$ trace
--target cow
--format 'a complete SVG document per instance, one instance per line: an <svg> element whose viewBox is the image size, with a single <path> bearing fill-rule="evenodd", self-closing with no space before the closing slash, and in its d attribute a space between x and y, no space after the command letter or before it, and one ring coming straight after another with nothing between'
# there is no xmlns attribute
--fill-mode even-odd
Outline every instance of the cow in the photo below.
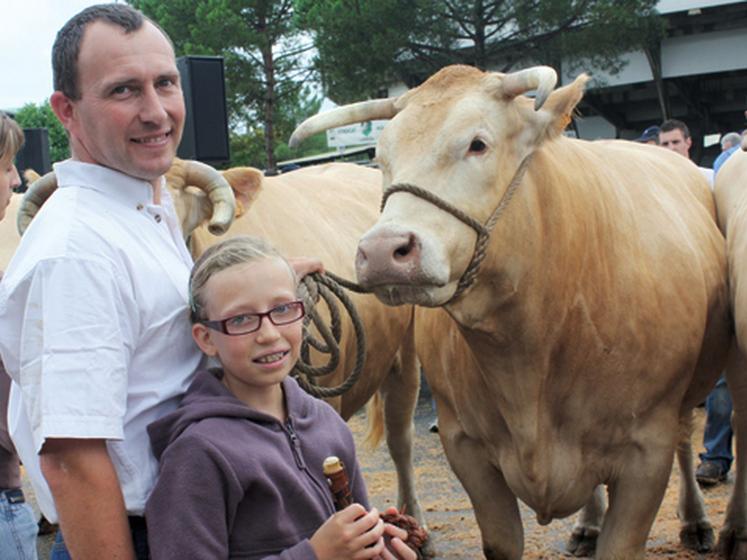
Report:
<svg viewBox="0 0 747 560"><path fill-rule="evenodd" d="M348 279L354 278L354 262L358 237L376 220L381 177L377 170L347 163L334 163L301 169L274 177L264 177L261 171L250 167L236 167L221 172L223 178L231 185L236 202L236 216L230 226L211 222L213 207L203 185L216 182L215 171L189 161L177 160L166 175L167 183L181 222L182 230L194 258L225 236L250 234L264 237L286 256L313 256L322 260L326 270ZM385 433L387 444L398 474L398 504L425 526L425 520L416 495L412 452L414 432L413 417L419 390L420 376L413 345L413 307L391 308L379 302L373 295L350 294L365 330L367 352L364 369L357 383L341 396L328 399L346 421L372 398L369 439L373 445ZM356 362L355 339L350 318L342 315L340 349L340 363L332 373L317 380L321 386L339 386ZM35 201L29 210L21 206L19 223L24 226L54 188L53 176L48 175L30 187L27 198ZM385 429L381 429L380 413L383 406Z"/></svg>
<svg viewBox="0 0 747 560"><path fill-rule="evenodd" d="M714 193L717 210L719 227L725 236L727 245L727 258L729 265L729 295L735 330L735 343L726 373L728 386L731 393L735 414L737 418L746 414L744 408L747 403L747 385L744 378L747 367L747 135L742 141L742 150L738 150L731 155L719 170L715 178ZM747 463L743 460L737 460L736 467L734 498L729 507L727 519L738 518L743 526L747 521L745 498L747 494ZM747 431L738 429L735 432L738 459L742 459L747 448Z"/></svg>
<svg viewBox="0 0 747 560"><path fill-rule="evenodd" d="M383 173L383 210L378 222L360 239L356 261L357 280L389 305L416 304L416 348L436 400L440 437L448 460L472 501L486 559L517 559L523 554L523 531L517 497L534 510L540 523L571 515L586 504L598 505L599 485L607 486L609 501L596 543L596 558L620 560L644 557L647 536L663 497L676 449L684 486L680 502L683 543L706 549L711 531L694 477L690 447L680 443L691 424L693 407L703 401L724 367L731 338L724 239L716 226L714 203L707 184L693 163L660 149L620 140L587 142L563 135L588 79L584 74L556 91L556 73L549 67L535 67L507 74L449 65L400 97L362 102L315 116L301 124L290 139L292 145L323 129L373 119L391 119L379 137L376 158ZM720 536L734 558L747 559L744 501L739 484ZM743 429L743 416L737 415L737 432ZM580 526L596 515L583 515ZM522 94L536 90L533 100Z"/></svg>

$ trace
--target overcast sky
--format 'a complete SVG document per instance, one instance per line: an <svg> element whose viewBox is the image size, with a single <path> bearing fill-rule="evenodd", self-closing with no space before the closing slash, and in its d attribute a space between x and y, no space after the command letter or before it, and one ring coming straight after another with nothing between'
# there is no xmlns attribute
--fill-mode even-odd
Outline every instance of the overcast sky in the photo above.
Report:
<svg viewBox="0 0 747 560"><path fill-rule="evenodd" d="M58 30L69 18L85 7L101 2L103 0L0 0L2 12L2 29L0 33L0 109L17 109L30 102L38 104L44 102L52 92L51 48Z"/></svg>

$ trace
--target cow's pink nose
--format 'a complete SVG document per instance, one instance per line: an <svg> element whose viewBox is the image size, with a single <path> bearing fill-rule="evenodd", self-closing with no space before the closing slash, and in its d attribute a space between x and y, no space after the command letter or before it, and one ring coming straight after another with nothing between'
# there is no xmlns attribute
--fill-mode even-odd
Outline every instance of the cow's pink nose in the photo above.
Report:
<svg viewBox="0 0 747 560"><path fill-rule="evenodd" d="M362 239L359 244L356 259L356 268L358 279L363 285L400 284L412 282L420 267L421 247L420 239L413 233L405 233L389 234L383 233L370 237Z"/></svg>

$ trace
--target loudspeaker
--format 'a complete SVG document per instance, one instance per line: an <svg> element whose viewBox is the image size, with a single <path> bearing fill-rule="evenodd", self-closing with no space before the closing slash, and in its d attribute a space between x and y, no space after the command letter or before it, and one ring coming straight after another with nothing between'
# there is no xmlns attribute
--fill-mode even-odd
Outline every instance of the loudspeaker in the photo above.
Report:
<svg viewBox="0 0 747 560"><path fill-rule="evenodd" d="M223 58L207 56L186 56L177 58L177 66L180 73L186 108L186 118L183 137L176 154L181 158L198 160L210 164L227 162L230 158L227 109L226 104Z"/></svg>
<svg viewBox="0 0 747 560"><path fill-rule="evenodd" d="M47 128L23 128L25 139L23 147L16 156L16 166L23 182L18 191L23 192L28 187L22 173L27 169L32 169L41 175L43 175L51 170L48 130Z"/></svg>

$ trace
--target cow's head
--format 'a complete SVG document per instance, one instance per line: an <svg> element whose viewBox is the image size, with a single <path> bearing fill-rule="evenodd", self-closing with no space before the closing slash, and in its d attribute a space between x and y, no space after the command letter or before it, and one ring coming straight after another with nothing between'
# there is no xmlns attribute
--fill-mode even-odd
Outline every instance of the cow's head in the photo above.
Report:
<svg viewBox="0 0 747 560"><path fill-rule="evenodd" d="M543 143L560 135L570 121L571 113L581 97L587 77L581 76L570 86L554 91L556 73L548 67L536 67L511 74L487 73L465 66L452 66L443 69L420 86L396 98L355 104L313 117L299 127L292 139L293 143L325 128L376 118L392 118L381 134L377 148L377 160L383 173L385 193L392 185L413 184L480 223L485 223L502 198L523 160ZM380 300L390 304L413 303L429 306L440 306L451 300L475 250L476 230L421 196L402 191L389 195L379 221L360 241L356 265L359 283L374 290ZM531 90L537 91L534 101L520 95Z"/></svg>

